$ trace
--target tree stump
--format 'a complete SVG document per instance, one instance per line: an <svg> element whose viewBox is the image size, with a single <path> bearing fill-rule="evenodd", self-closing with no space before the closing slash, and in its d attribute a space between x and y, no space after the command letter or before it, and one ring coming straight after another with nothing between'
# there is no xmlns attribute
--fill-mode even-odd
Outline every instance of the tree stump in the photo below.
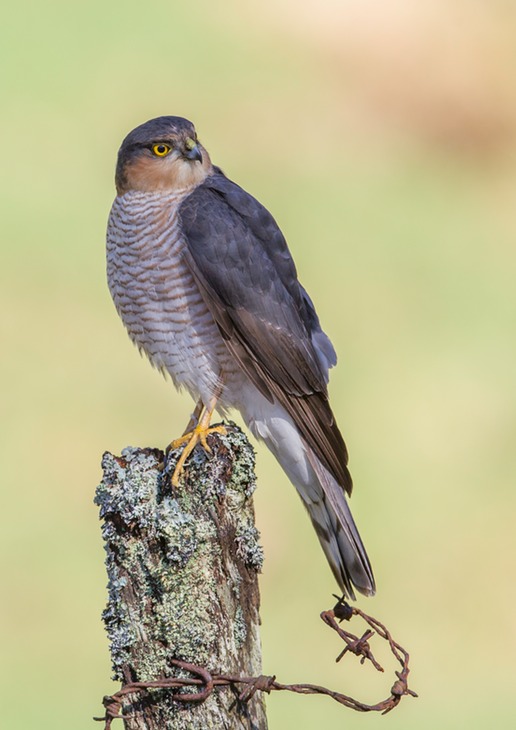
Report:
<svg viewBox="0 0 516 730"><path fill-rule="evenodd" d="M170 476L181 450L164 455L159 449L125 448L119 458L105 452L102 462L104 476L94 499L99 506L106 553L109 599L103 617L109 638L114 678L125 684L136 681L145 682L188 675L172 663L176 659L204 667L212 673L251 676L261 675L261 650L259 636L259 594L257 576L264 560L255 525L252 495L255 488L254 453L244 434L234 426L228 426L226 435L209 434L210 454L198 446L189 458L177 491L170 486ZM199 692L198 686L179 689L154 689L127 695L122 706L126 730L267 729L263 693L257 692L248 703L241 703L230 688L215 688L207 700L201 703L175 701L173 693Z"/></svg>

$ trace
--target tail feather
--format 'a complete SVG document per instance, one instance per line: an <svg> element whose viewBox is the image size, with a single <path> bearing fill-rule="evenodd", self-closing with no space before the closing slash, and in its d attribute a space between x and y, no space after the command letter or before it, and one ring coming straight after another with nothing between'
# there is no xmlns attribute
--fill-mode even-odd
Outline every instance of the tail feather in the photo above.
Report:
<svg viewBox="0 0 516 730"><path fill-rule="evenodd" d="M279 405L272 405L263 399L258 409L256 399L253 403L252 416L249 409L242 408L242 412L248 425L255 436L266 443L297 490L307 509L331 569L342 591L350 598L355 599L353 586L362 594L370 596L375 594L375 581L369 560L349 508L344 490L321 462L311 447L304 441L290 417Z"/></svg>
<svg viewBox="0 0 516 730"><path fill-rule="evenodd" d="M375 582L370 562L351 513L343 490L313 454L308 452L309 459L320 486L320 500L304 499L302 488L298 490L308 511L321 545L334 575L341 588L350 598L355 599L352 585L361 593L367 596L373 596L376 589Z"/></svg>

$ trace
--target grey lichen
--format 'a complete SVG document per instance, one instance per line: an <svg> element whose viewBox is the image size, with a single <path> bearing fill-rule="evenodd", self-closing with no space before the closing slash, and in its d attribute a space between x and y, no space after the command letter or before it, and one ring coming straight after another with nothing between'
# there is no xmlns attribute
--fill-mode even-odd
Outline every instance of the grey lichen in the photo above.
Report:
<svg viewBox="0 0 516 730"><path fill-rule="evenodd" d="M154 449L125 448L120 458L106 453L102 462L104 477L94 500L99 505L105 543L108 578L108 605L102 617L109 637L114 677L125 682L133 680L148 681L178 673L171 660L178 658L218 671L256 675L261 673L260 659L257 573L262 569L263 555L256 530L251 496L255 489L254 454L245 436L231 424L225 435L208 437L213 453L207 455L199 446L191 456L179 488L173 492L169 478L179 454L171 453L166 460L163 453ZM218 692L201 708L186 713L185 708L165 697L160 700L160 721L153 728L234 727L227 723L228 693ZM266 727L263 706L258 698L253 704L256 717L260 716L259 728Z"/></svg>
<svg viewBox="0 0 516 730"><path fill-rule="evenodd" d="M252 523L245 525L239 525L235 539L237 546L237 554L242 557L247 567L261 573L264 560L263 548L259 542L260 533Z"/></svg>
<svg viewBox="0 0 516 730"><path fill-rule="evenodd" d="M135 524L143 528L152 528L154 520L149 505L155 504L159 470L159 465L156 460L156 456L149 451L142 451L129 447L123 450L121 459L117 459L112 455L106 452L103 457L102 464L104 471L104 478L97 490L95 501L100 507L100 515L102 519L108 514L119 514L121 519L127 524ZM111 485L123 482L123 489L112 489ZM125 462L125 469L121 466Z"/></svg>
<svg viewBox="0 0 516 730"><path fill-rule="evenodd" d="M242 647L247 637L247 627L244 615L241 606L237 606L234 618L233 627L234 636L236 645L239 650Z"/></svg>

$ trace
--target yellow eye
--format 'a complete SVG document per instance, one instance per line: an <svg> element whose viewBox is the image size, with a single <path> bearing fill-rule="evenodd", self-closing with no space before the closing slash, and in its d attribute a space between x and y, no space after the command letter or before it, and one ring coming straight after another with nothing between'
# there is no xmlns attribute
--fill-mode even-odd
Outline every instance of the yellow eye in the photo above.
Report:
<svg viewBox="0 0 516 730"><path fill-rule="evenodd" d="M167 155L171 150L170 146L164 143L160 143L152 146L152 151L155 155L159 157L163 157Z"/></svg>

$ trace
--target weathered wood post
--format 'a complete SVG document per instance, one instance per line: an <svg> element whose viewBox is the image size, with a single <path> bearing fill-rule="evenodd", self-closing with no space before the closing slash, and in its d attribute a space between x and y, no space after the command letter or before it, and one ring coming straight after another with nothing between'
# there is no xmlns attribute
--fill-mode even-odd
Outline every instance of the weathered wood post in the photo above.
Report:
<svg viewBox="0 0 516 730"><path fill-rule="evenodd" d="M261 653L259 635L259 596L257 576L263 559L254 522L252 495L255 487L254 454L244 434L231 426L226 436L209 435L210 455L197 448L189 460L178 491L171 489L169 475L179 454L170 453L164 470L164 453L155 449L126 448L120 457L105 453L102 463L104 474L95 499L99 506L105 544L109 597L103 616L109 638L114 677L124 684L136 681L144 682L186 675L172 661L178 659L207 668L212 673L252 676L261 675ZM203 730L207 728L264 730L267 726L263 693L257 692L247 704L238 703L230 687L215 689L204 703L174 701L171 690L155 689L127 695L121 706L126 730ZM173 692L198 692L198 688L184 688Z"/></svg>

